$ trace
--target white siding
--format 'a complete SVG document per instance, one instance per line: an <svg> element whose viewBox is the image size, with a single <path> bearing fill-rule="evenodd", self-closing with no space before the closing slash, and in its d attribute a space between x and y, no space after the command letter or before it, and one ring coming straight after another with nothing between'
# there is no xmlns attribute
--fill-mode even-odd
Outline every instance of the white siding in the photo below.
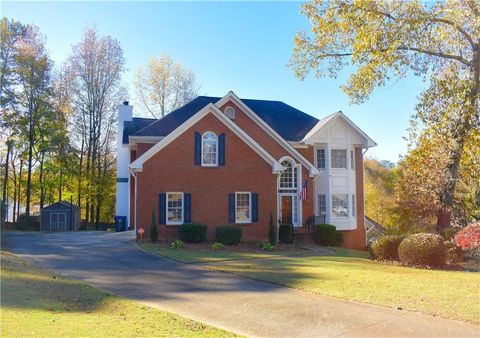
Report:
<svg viewBox="0 0 480 338"><path fill-rule="evenodd" d="M116 203L116 215L121 216L127 216L127 225L130 225L129 218L129 176L128 167L130 163L130 151L128 145L123 145L122 143L124 124L125 121L132 121L133 107L128 105L121 105L117 108L119 113L118 120L117 147L117 180Z"/></svg>

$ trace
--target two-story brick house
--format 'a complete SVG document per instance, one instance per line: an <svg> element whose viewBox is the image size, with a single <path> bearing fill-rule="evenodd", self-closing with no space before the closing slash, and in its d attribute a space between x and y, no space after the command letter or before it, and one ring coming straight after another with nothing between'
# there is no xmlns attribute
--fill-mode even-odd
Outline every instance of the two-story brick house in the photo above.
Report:
<svg viewBox="0 0 480 338"><path fill-rule="evenodd" d="M119 107L117 182L117 215L127 216L127 221L131 228L144 227L148 239L152 210L154 210L159 227L159 238L164 240L178 236L178 225L192 221L208 224L208 238L213 241L215 227L226 224L235 224L243 228L243 239L268 240L270 213L277 223L284 222L292 223L298 233L308 231L307 220L315 215L336 226L343 234L345 247L364 249L366 242L364 221L363 166L363 152L376 144L341 112L336 113L319 120L282 102L240 99L232 91L222 98L200 96L161 119L132 118L132 107L125 103Z"/></svg>

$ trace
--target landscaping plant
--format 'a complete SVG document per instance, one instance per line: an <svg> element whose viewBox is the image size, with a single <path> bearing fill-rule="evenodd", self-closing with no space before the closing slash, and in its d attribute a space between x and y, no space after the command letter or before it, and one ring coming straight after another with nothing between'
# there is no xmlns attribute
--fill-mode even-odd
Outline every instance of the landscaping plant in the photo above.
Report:
<svg viewBox="0 0 480 338"><path fill-rule="evenodd" d="M400 261L405 264L411 266L444 266L446 263L446 259L447 251L445 246L443 237L437 234L425 233L417 233L409 236L403 240L399 246L398 251Z"/></svg>
<svg viewBox="0 0 480 338"><path fill-rule="evenodd" d="M480 246L480 222L472 223L458 232L455 236L455 242L464 250L468 250Z"/></svg>
<svg viewBox="0 0 480 338"><path fill-rule="evenodd" d="M180 226L180 237L184 242L191 243L198 243L205 242L207 237L207 225L202 223L185 223Z"/></svg>
<svg viewBox="0 0 480 338"><path fill-rule="evenodd" d="M222 243L226 245L231 245L240 243L242 236L242 228L236 226L228 225L223 225L225 226L220 226L216 228L216 241Z"/></svg>
<svg viewBox="0 0 480 338"><path fill-rule="evenodd" d="M293 225L291 224L280 224L279 229L279 241L283 243L293 243Z"/></svg>
<svg viewBox="0 0 480 338"><path fill-rule="evenodd" d="M158 237L158 231L156 222L155 213L154 209L152 209L151 219L150 234L150 239L152 243L155 243L157 241Z"/></svg>
<svg viewBox="0 0 480 338"><path fill-rule="evenodd" d="M337 235L336 228L334 225L326 224L320 224L316 226L315 242L316 241L319 245L328 246L336 246L337 244Z"/></svg>
<svg viewBox="0 0 480 338"><path fill-rule="evenodd" d="M215 250L220 250L224 248L224 244L218 242L214 242L212 245L212 249Z"/></svg>
<svg viewBox="0 0 480 338"><path fill-rule="evenodd" d="M171 243L170 247L173 249L180 249L184 248L184 242L179 239L173 239L173 241Z"/></svg>
<svg viewBox="0 0 480 338"><path fill-rule="evenodd" d="M399 261L398 248L401 242L403 241L404 237L395 235L384 236L380 237L373 242L370 247L369 250L372 258L376 260L385 261Z"/></svg>
<svg viewBox="0 0 480 338"><path fill-rule="evenodd" d="M273 245L275 245L277 240L276 237L275 225L274 223L273 216L272 212L270 212L269 223L269 242Z"/></svg>
<svg viewBox="0 0 480 338"><path fill-rule="evenodd" d="M454 264L462 262L464 257L462 248L456 244L453 240L449 240L444 242L446 249L446 257L447 263L452 264Z"/></svg>
<svg viewBox="0 0 480 338"><path fill-rule="evenodd" d="M259 248L260 248L265 251L273 251L275 249L275 245L271 244L273 243L266 242L262 242L260 243L259 244Z"/></svg>

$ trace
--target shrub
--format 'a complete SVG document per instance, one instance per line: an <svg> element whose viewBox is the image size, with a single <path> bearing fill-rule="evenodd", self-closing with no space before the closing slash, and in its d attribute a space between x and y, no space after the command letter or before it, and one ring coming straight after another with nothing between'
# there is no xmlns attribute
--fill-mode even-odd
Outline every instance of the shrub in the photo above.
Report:
<svg viewBox="0 0 480 338"><path fill-rule="evenodd" d="M16 229L19 230L26 231L30 231L34 230L36 231L40 230L40 225L39 218L36 216L31 216L33 215L27 216L26 214L22 214L17 218Z"/></svg>
<svg viewBox="0 0 480 338"><path fill-rule="evenodd" d="M461 247L457 245L456 244L453 240L449 240L451 241L446 241L444 242L446 249L446 257L447 261L449 264L453 264L458 263L463 261L463 251Z"/></svg>
<svg viewBox="0 0 480 338"><path fill-rule="evenodd" d="M156 222L155 213L154 209L152 209L151 220L150 235L150 239L152 243L155 243L157 241L158 237L158 231Z"/></svg>
<svg viewBox="0 0 480 338"><path fill-rule="evenodd" d="M279 241L283 243L292 243L293 241L293 225L291 224L280 224L279 229Z"/></svg>
<svg viewBox="0 0 480 338"><path fill-rule="evenodd" d="M218 242L214 242L212 245L212 249L215 250L220 250L224 248L224 244Z"/></svg>
<svg viewBox="0 0 480 338"><path fill-rule="evenodd" d="M269 225L269 242L274 245L276 242L277 241L274 221L273 218L272 212L270 212Z"/></svg>
<svg viewBox="0 0 480 338"><path fill-rule="evenodd" d="M319 245L328 246L335 246L337 243L337 239L336 228L334 225L326 224L320 224L316 226L315 240Z"/></svg>
<svg viewBox="0 0 480 338"><path fill-rule="evenodd" d="M477 247L472 247L464 251L464 256L470 259L479 260L480 260L480 246L475 246Z"/></svg>
<svg viewBox="0 0 480 338"><path fill-rule="evenodd" d="M184 248L184 244L181 240L177 239L173 239L173 241L171 243L170 247L173 249L180 249Z"/></svg>
<svg viewBox="0 0 480 338"><path fill-rule="evenodd" d="M377 260L398 261L399 259L398 248L404 237L395 235L390 235L388 236L384 236L380 237L373 242L370 247L370 253L373 259Z"/></svg>
<svg viewBox="0 0 480 338"><path fill-rule="evenodd" d="M228 225L223 225L225 226L220 226L216 228L216 241L224 244L229 245L237 244L241 241L242 235L242 228L236 226Z"/></svg>
<svg viewBox="0 0 480 338"><path fill-rule="evenodd" d="M445 241L449 241L453 239L455 235L460 229L461 228L455 227L451 227L444 229L440 234L442 235L445 240Z"/></svg>
<svg viewBox="0 0 480 338"><path fill-rule="evenodd" d="M445 248L443 237L437 234L423 233L418 233L409 236L402 241L398 249L399 258L402 263L412 266L442 266L446 264L446 246Z"/></svg>
<svg viewBox="0 0 480 338"><path fill-rule="evenodd" d="M336 231L336 246L341 246L343 243L343 236L342 232L338 231Z"/></svg>
<svg viewBox="0 0 480 338"><path fill-rule="evenodd" d="M480 222L476 222L469 225L458 232L455 236L455 240L456 244L460 246L464 250L470 249L476 247L480 245Z"/></svg>
<svg viewBox="0 0 480 338"><path fill-rule="evenodd" d="M272 244L268 242L262 242L260 243L259 243L258 247L265 251L273 251L275 249L275 245Z"/></svg>
<svg viewBox="0 0 480 338"><path fill-rule="evenodd" d="M198 243L205 242L207 237L207 225L202 223L185 223L180 226L180 237L184 242L191 243Z"/></svg>

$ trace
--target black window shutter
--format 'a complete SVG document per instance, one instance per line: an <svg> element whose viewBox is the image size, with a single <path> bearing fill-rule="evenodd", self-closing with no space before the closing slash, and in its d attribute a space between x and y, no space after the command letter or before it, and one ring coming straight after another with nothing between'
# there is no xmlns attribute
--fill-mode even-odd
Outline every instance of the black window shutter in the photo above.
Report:
<svg viewBox="0 0 480 338"><path fill-rule="evenodd" d="M230 193L229 196L229 222L231 223L235 223L235 193Z"/></svg>
<svg viewBox="0 0 480 338"><path fill-rule="evenodd" d="M162 224L166 224L166 193L160 193L159 196L159 223Z"/></svg>
<svg viewBox="0 0 480 338"><path fill-rule="evenodd" d="M201 165L201 136L199 132L195 132L195 136L194 155L194 161L195 165Z"/></svg>
<svg viewBox="0 0 480 338"><path fill-rule="evenodd" d="M225 164L225 133L222 133L219 137L219 150L218 156L219 166L224 166Z"/></svg>
<svg viewBox="0 0 480 338"><path fill-rule="evenodd" d="M252 210L252 222L258 222L258 193L253 193L251 194L252 202L251 200Z"/></svg>
<svg viewBox="0 0 480 338"><path fill-rule="evenodd" d="M188 223L191 222L191 194L189 193L184 193L184 223Z"/></svg>

